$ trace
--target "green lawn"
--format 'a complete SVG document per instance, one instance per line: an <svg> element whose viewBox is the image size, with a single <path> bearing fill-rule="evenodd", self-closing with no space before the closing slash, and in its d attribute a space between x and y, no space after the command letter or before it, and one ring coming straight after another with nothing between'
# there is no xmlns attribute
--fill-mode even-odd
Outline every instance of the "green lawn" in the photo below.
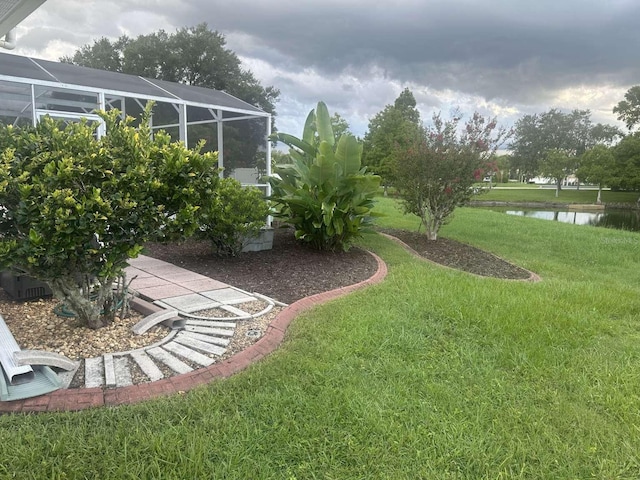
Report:
<svg viewBox="0 0 640 480"><path fill-rule="evenodd" d="M383 257L390 269L385 282L307 312L294 322L281 349L241 374L182 395L135 405L74 413L0 416L0 478L335 479L638 479L640 473L640 237L634 233L535 220L476 209L459 209L441 234L487 249L541 275L544 281L536 284L481 278L419 261L391 242L375 234L366 235L363 244ZM417 219L401 215L389 198L380 200L381 226L417 228Z"/></svg>
<svg viewBox="0 0 640 480"><path fill-rule="evenodd" d="M522 188L518 188L510 186L509 188L496 188L484 192L480 195L476 196L471 200L490 201L533 202L576 203L596 203L597 197L597 190L587 190L583 188L579 190L573 190L565 189L561 191L558 197L555 197L555 188L539 188L539 186L523 185ZM602 192L602 202L607 203L630 203L635 204L639 197L640 193L636 192L619 192L606 190ZM502 187L502 183L497 186Z"/></svg>

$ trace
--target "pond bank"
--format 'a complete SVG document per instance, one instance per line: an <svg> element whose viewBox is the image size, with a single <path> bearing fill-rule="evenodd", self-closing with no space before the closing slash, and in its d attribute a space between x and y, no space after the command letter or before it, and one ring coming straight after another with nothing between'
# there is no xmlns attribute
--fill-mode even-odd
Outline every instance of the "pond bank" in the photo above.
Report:
<svg viewBox="0 0 640 480"><path fill-rule="evenodd" d="M565 203L559 202L545 202L525 201L521 202L501 201L483 201L478 200L469 202L468 206L475 207L515 207L539 209L544 209L548 208L555 209L595 210L610 209L633 210L640 210L640 205L632 203L604 203L600 205L596 204Z"/></svg>

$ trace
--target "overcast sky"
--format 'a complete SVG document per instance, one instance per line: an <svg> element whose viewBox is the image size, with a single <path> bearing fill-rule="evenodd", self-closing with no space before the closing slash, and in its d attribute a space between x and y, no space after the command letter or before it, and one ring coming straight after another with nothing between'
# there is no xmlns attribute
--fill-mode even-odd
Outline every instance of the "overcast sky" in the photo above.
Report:
<svg viewBox="0 0 640 480"><path fill-rule="evenodd" d="M18 27L18 54L56 60L103 36L113 39L123 34L133 37L162 29L169 31L203 22L225 35L228 45L265 86L272 85L281 90L277 121L278 130L299 136L307 113L320 99L349 122L355 135L364 135L370 118L393 101L406 86L415 94L423 120L429 120L433 112L441 111L446 115L457 106L467 117L474 111L497 117L507 127L524 114L545 112L553 106L567 111L577 108L591 110L593 121L622 126L611 112L630 87L640 83L640 1L634 0L330 0L49 0Z"/></svg>

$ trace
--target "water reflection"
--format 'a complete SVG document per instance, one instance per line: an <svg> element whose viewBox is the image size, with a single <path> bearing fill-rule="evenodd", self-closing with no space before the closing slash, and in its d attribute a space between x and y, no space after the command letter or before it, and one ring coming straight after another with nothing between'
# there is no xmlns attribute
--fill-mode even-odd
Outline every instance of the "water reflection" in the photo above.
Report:
<svg viewBox="0 0 640 480"><path fill-rule="evenodd" d="M591 223L592 225L634 231L640 231L640 211L636 210L616 210L614 211L605 212L602 217Z"/></svg>
<svg viewBox="0 0 640 480"><path fill-rule="evenodd" d="M523 209L519 210L511 210L499 209L507 214L569 223L580 225L588 225L634 231L640 231L640 211L634 210L611 210L594 212L576 211L542 210Z"/></svg>

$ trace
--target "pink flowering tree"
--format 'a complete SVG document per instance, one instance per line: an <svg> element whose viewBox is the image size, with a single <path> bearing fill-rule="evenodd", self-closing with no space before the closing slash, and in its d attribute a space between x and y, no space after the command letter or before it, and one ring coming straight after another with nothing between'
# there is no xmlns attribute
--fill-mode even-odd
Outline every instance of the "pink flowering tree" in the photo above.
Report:
<svg viewBox="0 0 640 480"><path fill-rule="evenodd" d="M486 119L476 112L464 125L460 125L461 117L456 115L449 120L443 120L439 114L434 115L431 126L423 128L421 134L413 139L398 155L397 170L396 174L405 212L417 215L425 226L427 235L430 240L436 240L440 227L449 220L455 208L468 202L474 191L473 186L475 182L481 181L484 174L494 168L495 151L506 141L510 134L503 128L499 128L495 119Z"/></svg>

